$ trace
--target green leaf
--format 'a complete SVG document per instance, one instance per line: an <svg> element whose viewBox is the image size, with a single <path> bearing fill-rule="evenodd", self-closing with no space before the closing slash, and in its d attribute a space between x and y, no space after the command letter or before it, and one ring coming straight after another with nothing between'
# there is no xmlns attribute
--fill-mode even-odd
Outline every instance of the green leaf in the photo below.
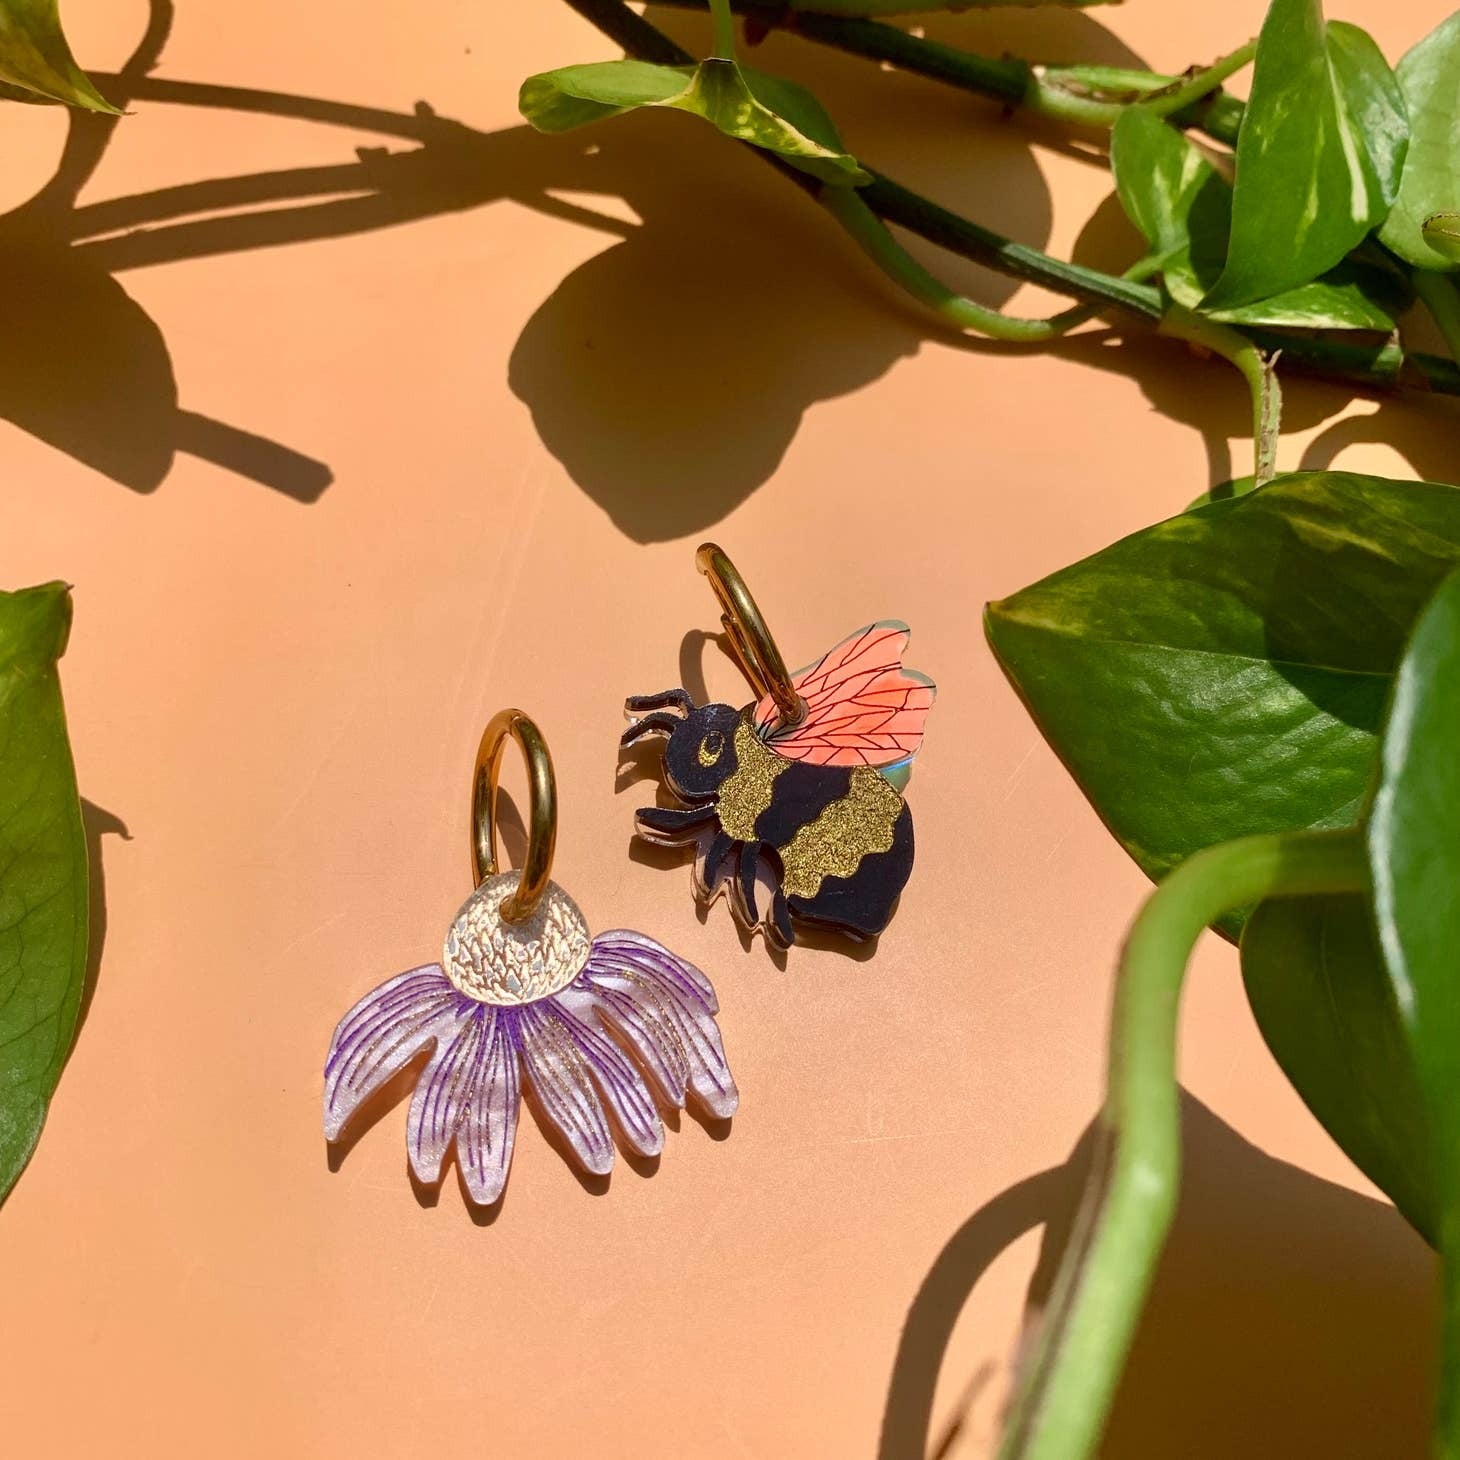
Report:
<svg viewBox="0 0 1460 1460"><path fill-rule="evenodd" d="M1040 727L1119 841L1154 879L1201 848L1247 834L1350 825L1356 821L1370 782L1385 702L1407 633L1440 579L1460 561L1460 489L1325 471L1281 476L1263 488L1172 517L987 608L986 626L991 646Z"/></svg>
<svg viewBox="0 0 1460 1460"><path fill-rule="evenodd" d="M88 915L86 847L55 662L64 649L71 619L71 601L65 585L55 583L15 593L0 593L0 1052L0 1200L10 1188L30 1157L72 1041L85 977Z"/></svg>
<svg viewBox="0 0 1460 1460"><path fill-rule="evenodd" d="M1411 140L1407 110L1398 78L1369 32L1349 22L1336 20L1327 23L1326 41L1341 121L1347 125L1341 135L1343 145L1353 144L1372 207L1382 218L1392 206L1400 187L1403 166Z"/></svg>
<svg viewBox="0 0 1460 1460"><path fill-rule="evenodd" d="M1395 270L1382 264L1346 259L1311 282L1245 306L1230 309L1202 310L1218 321L1242 325L1297 329L1364 330L1388 334L1413 298L1406 281ZM1174 298L1181 294L1196 298L1216 276L1217 268L1203 268L1200 258L1189 258L1190 272L1170 286Z"/></svg>
<svg viewBox="0 0 1460 1460"><path fill-rule="evenodd" d="M1451 574L1418 622L1398 675L1383 742L1379 779L1366 829L1378 940L1412 1061L1428 1134L1443 1275L1442 1353L1435 1454L1460 1454L1460 573Z"/></svg>
<svg viewBox="0 0 1460 1460"><path fill-rule="evenodd" d="M527 79L520 88L519 111L537 130L547 133L567 131L593 121L615 116L645 105L663 104L685 92L689 68L669 67L628 59L620 61L566 67Z"/></svg>
<svg viewBox="0 0 1460 1460"><path fill-rule="evenodd" d="M1162 274L1169 293L1177 303L1225 323L1311 329L1358 329L1388 333L1411 298L1399 271L1383 264L1345 260L1318 279L1248 305L1230 309L1206 309L1202 304L1223 271L1231 228L1232 190L1199 147L1183 134L1143 107L1133 106L1123 112L1112 133L1111 158L1118 194L1129 217L1163 260Z"/></svg>
<svg viewBox="0 0 1460 1460"><path fill-rule="evenodd" d="M1298 1092L1343 1149L1432 1244L1460 1235L1447 1217L1460 1203L1460 754L1460 573L1451 573L1420 616L1399 666L1381 744L1377 785L1365 830L1374 896L1318 898L1267 903L1255 910L1242 935L1242 965L1247 993L1265 1040Z"/></svg>
<svg viewBox="0 0 1460 1460"><path fill-rule="evenodd" d="M1129 218L1146 238L1154 254L1161 255L1190 246L1193 211L1201 204L1204 212L1213 206L1202 202L1204 195L1216 197L1223 242L1230 211L1229 190L1199 149L1158 115L1138 105L1125 108L1111 134L1111 164L1119 199Z"/></svg>
<svg viewBox="0 0 1460 1460"><path fill-rule="evenodd" d="M1429 248L1452 263L1460 265L1460 212L1442 212L1427 218L1422 225L1422 237Z"/></svg>
<svg viewBox="0 0 1460 1460"><path fill-rule="evenodd" d="M1437 213L1460 213L1460 31L1460 11L1456 11L1402 58L1395 72L1408 111L1411 140L1403 168L1398 197L1379 234L1381 241L1406 261L1421 268L1444 270L1460 266L1460 258L1423 236L1424 221Z"/></svg>
<svg viewBox="0 0 1460 1460"><path fill-rule="evenodd" d="M119 114L102 96L75 62L61 28L57 0L0 0L0 80L45 98L104 113Z"/></svg>
<svg viewBox="0 0 1460 1460"><path fill-rule="evenodd" d="M1445 582L1419 621L1397 678L1382 750L1379 781L1367 830L1379 941L1395 989L1397 1005L1413 1054L1436 1143L1436 1172L1446 1204L1460 1202L1460 573Z"/></svg>
<svg viewBox="0 0 1460 1460"><path fill-rule="evenodd" d="M1208 310L1230 310L1305 284L1334 266L1384 218L1397 193L1407 138L1403 101L1395 77L1370 37L1356 27L1338 22L1325 25L1319 0L1273 0L1260 36L1249 100L1238 138L1230 245L1223 272L1204 300Z"/></svg>
<svg viewBox="0 0 1460 1460"><path fill-rule="evenodd" d="M1428 1129L1410 1052L1401 1027L1393 988L1384 972L1367 897L1348 896L1265 901L1252 913L1241 935L1241 966L1246 992L1264 1040L1299 1095L1344 1152L1390 1199L1427 1242L1437 1242L1439 1224Z"/></svg>
<svg viewBox="0 0 1460 1460"><path fill-rule="evenodd" d="M558 132L645 106L669 107L703 117L727 135L773 153L827 184L856 187L872 179L845 150L831 119L812 94L795 83L717 57L694 66L670 67L629 60L573 66L529 78L520 90L519 111L534 127L545 132Z"/></svg>

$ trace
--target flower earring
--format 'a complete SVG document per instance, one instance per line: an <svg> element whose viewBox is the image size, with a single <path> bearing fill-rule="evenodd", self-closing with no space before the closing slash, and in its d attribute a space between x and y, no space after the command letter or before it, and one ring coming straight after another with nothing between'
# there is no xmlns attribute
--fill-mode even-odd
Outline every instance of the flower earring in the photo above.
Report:
<svg viewBox="0 0 1460 1460"><path fill-rule="evenodd" d="M662 769L667 786L685 808L650 807L637 811L636 834L659 845L697 845L693 885L701 903L711 904L728 886L733 913L749 932L763 923L758 898L763 872L773 884L763 930L782 949L794 942L797 924L830 928L860 941L884 930L913 867L912 816L902 796L935 694L933 681L901 663L911 633L903 622L879 621L853 634L807 668L792 677L743 579L720 547L707 542L695 557L722 605L722 622L758 700L740 710L724 704L695 705L684 688L628 699L625 709L634 720L620 741L625 748L654 735L666 739Z"/></svg>
<svg viewBox="0 0 1460 1460"><path fill-rule="evenodd" d="M442 962L424 965L387 981L354 1006L335 1029L325 1067L324 1134L333 1142L362 1103L420 1052L432 1048L412 1097L406 1134L410 1165L421 1182L435 1183L452 1143L467 1191L481 1205L497 1201L508 1177L523 1085L586 1171L605 1175L615 1160L608 1113L623 1144L645 1157L659 1154L664 1124L644 1073L667 1105L683 1109L689 1091L712 1117L730 1117L739 1103L715 1018L719 1006L711 984L698 970L647 936L620 929L592 937L575 902L549 878L556 836L556 792L551 760L539 729L522 711L508 709L494 717L482 736L473 776L471 857L475 888L446 934ZM529 836L521 870L497 870L495 809L501 754L510 735L527 760L530 786Z"/></svg>

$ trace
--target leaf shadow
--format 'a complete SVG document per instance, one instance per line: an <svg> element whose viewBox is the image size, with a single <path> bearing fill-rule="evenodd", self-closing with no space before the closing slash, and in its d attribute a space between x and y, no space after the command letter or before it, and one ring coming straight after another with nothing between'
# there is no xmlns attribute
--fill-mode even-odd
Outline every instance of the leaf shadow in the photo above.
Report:
<svg viewBox="0 0 1460 1460"><path fill-rule="evenodd" d="M0 356L0 416L114 481L142 494L157 489L180 451L205 459L304 503L316 500L333 479L327 465L284 445L180 406L169 349L156 324L84 245L76 246L77 197L100 165L120 118L68 110L66 140L56 172L38 193L0 219L0 265L9 277L27 281L8 301L6 350ZM148 28L129 60L107 88L122 105L159 58L172 23L173 0L151 0Z"/></svg>
<svg viewBox="0 0 1460 1460"><path fill-rule="evenodd" d="M1099 1452L1109 1458L1180 1454L1184 1460L1222 1460L1248 1454L1375 1460L1426 1453L1438 1319L1433 1255L1391 1207L1264 1154L1188 1093L1182 1096L1183 1174L1178 1208ZM1043 1225L1044 1239L1028 1294L1029 1322L1037 1324L1066 1243L1092 1154L1093 1125L1064 1165L1029 1177L992 1199L961 1226L937 1256L909 1310L890 1379L879 1448L880 1460L947 1454L968 1413L961 1403L938 1434L931 1433L934 1398L942 1359L969 1292L1001 1252L1026 1232Z"/></svg>

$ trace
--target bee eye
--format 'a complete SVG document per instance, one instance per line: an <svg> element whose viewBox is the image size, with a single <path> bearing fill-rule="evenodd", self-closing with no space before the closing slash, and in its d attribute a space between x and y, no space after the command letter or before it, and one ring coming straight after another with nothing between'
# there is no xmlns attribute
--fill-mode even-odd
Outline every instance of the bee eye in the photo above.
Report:
<svg viewBox="0 0 1460 1460"><path fill-rule="evenodd" d="M708 733L702 740L697 753L697 758L701 766L708 768L716 764L723 752L724 746L724 734L717 730Z"/></svg>

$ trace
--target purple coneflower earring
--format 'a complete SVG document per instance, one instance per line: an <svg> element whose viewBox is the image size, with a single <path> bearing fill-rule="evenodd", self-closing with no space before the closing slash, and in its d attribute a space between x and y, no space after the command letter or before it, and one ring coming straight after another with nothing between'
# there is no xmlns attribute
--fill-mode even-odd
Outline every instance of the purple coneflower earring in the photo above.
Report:
<svg viewBox="0 0 1460 1460"><path fill-rule="evenodd" d="M411 1167L422 1182L435 1183L452 1143L466 1187L474 1202L492 1204L503 1192L511 1162L523 1081L584 1168L605 1175L615 1160L606 1107L624 1145L651 1157L663 1146L663 1123L644 1071L665 1103L683 1109L689 1091L712 1117L727 1118L738 1108L738 1093L724 1056L713 987L697 969L642 933L620 930L591 937L579 907L549 878L556 834L556 792L551 760L539 729L523 712L511 708L495 715L482 736L473 777L471 853L475 887L446 934L442 960L396 976L356 1003L335 1030L325 1067L324 1134L334 1142L360 1105L419 1053L433 1047L411 1099L406 1143ZM509 734L524 752L530 779L529 835L522 870L497 871L495 805L501 754Z"/></svg>

